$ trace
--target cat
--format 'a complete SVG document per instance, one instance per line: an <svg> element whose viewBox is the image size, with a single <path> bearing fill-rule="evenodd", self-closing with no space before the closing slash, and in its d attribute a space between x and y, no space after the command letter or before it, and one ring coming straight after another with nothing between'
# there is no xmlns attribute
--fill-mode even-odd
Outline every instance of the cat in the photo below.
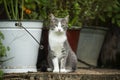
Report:
<svg viewBox="0 0 120 80"><path fill-rule="evenodd" d="M48 63L53 72L65 72L63 73L70 72L74 72L77 68L77 59L76 55L71 48L67 39L66 33L68 25L68 20L69 16L67 16L64 18L58 18L56 17L52 14L50 14L50 27L48 37L49 35L48 39L49 45L48 62Z"/></svg>

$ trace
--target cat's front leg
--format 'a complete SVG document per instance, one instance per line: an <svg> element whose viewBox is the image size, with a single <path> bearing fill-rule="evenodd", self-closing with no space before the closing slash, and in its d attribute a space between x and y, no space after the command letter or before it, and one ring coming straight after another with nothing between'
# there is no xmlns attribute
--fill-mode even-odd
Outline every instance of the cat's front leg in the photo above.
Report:
<svg viewBox="0 0 120 80"><path fill-rule="evenodd" d="M63 57L60 61L60 72L62 72L66 73L67 71L65 66L66 62L66 59L64 58Z"/></svg>
<svg viewBox="0 0 120 80"><path fill-rule="evenodd" d="M59 62L57 57L56 57L52 59L53 65L54 67L53 72L59 72Z"/></svg>

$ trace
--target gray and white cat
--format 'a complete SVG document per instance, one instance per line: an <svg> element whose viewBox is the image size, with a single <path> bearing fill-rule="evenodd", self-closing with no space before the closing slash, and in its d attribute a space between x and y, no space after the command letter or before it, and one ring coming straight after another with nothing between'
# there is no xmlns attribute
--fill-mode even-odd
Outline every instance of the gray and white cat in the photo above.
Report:
<svg viewBox="0 0 120 80"><path fill-rule="evenodd" d="M75 54L72 50L68 42L66 34L67 29L68 25L68 18L69 16L64 17L66 18L59 18L55 17L52 13L50 16L50 23L49 38L49 48L48 59L48 63L53 72L74 72L76 70L77 64L77 58Z"/></svg>

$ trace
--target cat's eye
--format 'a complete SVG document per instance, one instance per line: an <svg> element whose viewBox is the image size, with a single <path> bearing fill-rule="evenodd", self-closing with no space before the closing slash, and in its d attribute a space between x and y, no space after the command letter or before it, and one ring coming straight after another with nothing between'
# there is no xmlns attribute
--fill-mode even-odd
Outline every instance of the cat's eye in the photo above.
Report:
<svg viewBox="0 0 120 80"><path fill-rule="evenodd" d="M57 26L58 28L58 24L54 24L56 28Z"/></svg>
<svg viewBox="0 0 120 80"><path fill-rule="evenodd" d="M67 28L67 26L66 25L62 25L63 29L66 30Z"/></svg>
<svg viewBox="0 0 120 80"><path fill-rule="evenodd" d="M66 25L62 25L63 29L65 26Z"/></svg>
<svg viewBox="0 0 120 80"><path fill-rule="evenodd" d="M64 30L67 30L67 27L64 27Z"/></svg>
<svg viewBox="0 0 120 80"><path fill-rule="evenodd" d="M49 29L54 30L55 27L53 26Z"/></svg>

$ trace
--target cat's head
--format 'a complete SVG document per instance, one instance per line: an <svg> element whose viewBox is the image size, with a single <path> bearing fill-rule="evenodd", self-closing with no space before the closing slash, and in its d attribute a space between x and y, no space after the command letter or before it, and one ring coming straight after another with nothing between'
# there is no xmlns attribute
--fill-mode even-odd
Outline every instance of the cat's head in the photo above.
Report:
<svg viewBox="0 0 120 80"><path fill-rule="evenodd" d="M58 33L65 32L67 30L68 24L68 20L69 16L67 16L63 18L58 18L56 17L52 14L50 14L50 29L56 32L60 32Z"/></svg>

